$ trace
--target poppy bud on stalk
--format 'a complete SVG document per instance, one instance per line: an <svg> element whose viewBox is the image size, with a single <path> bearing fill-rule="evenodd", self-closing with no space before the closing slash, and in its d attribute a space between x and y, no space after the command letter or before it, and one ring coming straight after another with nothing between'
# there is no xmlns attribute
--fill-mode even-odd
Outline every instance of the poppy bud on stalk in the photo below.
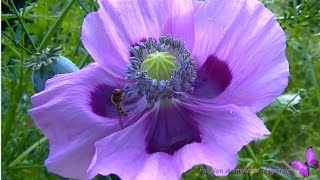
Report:
<svg viewBox="0 0 320 180"><path fill-rule="evenodd" d="M40 52L36 54L31 58L35 60L28 66L33 66L33 70L31 80L32 78L32 85L36 93L43 91L45 88L45 84L47 80L58 74L64 74L74 72L79 70L79 68L71 61L67 58L59 55L58 53L62 51L62 47L58 47L51 50L48 48L44 49L41 54Z"/></svg>

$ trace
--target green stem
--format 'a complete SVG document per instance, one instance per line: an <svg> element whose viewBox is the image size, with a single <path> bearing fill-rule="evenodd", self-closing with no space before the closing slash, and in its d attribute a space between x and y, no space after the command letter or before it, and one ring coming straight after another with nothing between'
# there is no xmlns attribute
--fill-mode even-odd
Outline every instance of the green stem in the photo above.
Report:
<svg viewBox="0 0 320 180"><path fill-rule="evenodd" d="M22 49L29 54L32 55L33 53L28 50L15 41L15 40L8 35L2 31L1 32L2 34L14 43L14 44Z"/></svg>
<svg viewBox="0 0 320 180"><path fill-rule="evenodd" d="M11 9L11 7L6 1L2 0L1 3L5 5L10 9Z"/></svg>
<svg viewBox="0 0 320 180"><path fill-rule="evenodd" d="M13 28L8 21L9 20L4 20L6 24L9 29L10 33L14 34L15 33L13 29Z"/></svg>
<svg viewBox="0 0 320 180"><path fill-rule="evenodd" d="M6 147L10 133L11 130L14 122L15 122L15 118L17 106L18 105L14 104L11 107L10 112L8 114L8 121L7 119L6 123L3 123L4 125L3 133L2 138L2 148Z"/></svg>
<svg viewBox="0 0 320 180"><path fill-rule="evenodd" d="M89 14L89 11L87 10L86 9L83 4L82 4L80 0L77 0L77 2L85 12L87 14Z"/></svg>
<svg viewBox="0 0 320 180"><path fill-rule="evenodd" d="M5 47L9 48L17 57L20 57L20 53L17 51L16 46L13 46L9 45ZM3 63L7 65L8 68L8 64L6 60L6 63Z"/></svg>
<svg viewBox="0 0 320 180"><path fill-rule="evenodd" d="M294 9L293 13L294 15L292 16L297 17L297 8L296 10L297 6L297 1L295 0L293 0L293 5L292 9ZM294 21L297 25L297 18L294 18Z"/></svg>
<svg viewBox="0 0 320 180"><path fill-rule="evenodd" d="M18 136L22 134L26 133L33 134L30 132L35 131L37 131L37 129L33 129L29 130L17 132L18 133L14 135ZM11 139L7 144L9 144L13 142L14 140L15 139ZM6 148L7 148L7 147L6 146Z"/></svg>
<svg viewBox="0 0 320 180"><path fill-rule="evenodd" d="M3 129L2 144L2 149L6 147L8 143L9 137L13 126L16 122L16 111L18 107L18 105L22 97L25 85L28 83L23 80L24 76L29 77L30 77L29 74L30 70L29 70L25 73L23 72L23 68L22 64L24 60L24 52L21 50L20 56L21 55L20 59L21 65L17 68L16 73L13 74L13 76L11 84L11 92L10 96L11 104L10 110L8 114L8 119L5 121ZM20 81L17 80L18 72L20 68ZM22 41L22 47L24 43L24 38ZM17 88L17 83L19 83L19 85Z"/></svg>
<svg viewBox="0 0 320 180"><path fill-rule="evenodd" d="M41 139L36 142L32 145L26 150L21 154L11 163L10 163L8 167L11 168L15 166L15 165L19 163L31 152L36 148L46 141L47 139L44 137L41 138Z"/></svg>
<svg viewBox="0 0 320 180"><path fill-rule="evenodd" d="M8 118L5 122L3 126L2 143L2 148L4 148L7 146L8 142L8 141L12 127L15 121L16 111L18 104L16 100L18 100L18 96L19 97L21 96L18 94L15 95L17 96L13 96L13 92L15 92L17 79L16 76L17 76L15 72L11 81L11 92L10 96L11 104L10 110L8 114ZM23 58L23 54L21 54L21 58Z"/></svg>
<svg viewBox="0 0 320 180"><path fill-rule="evenodd" d="M85 61L88 59L89 55L88 52L81 60L78 64L78 67L81 68L83 67Z"/></svg>
<svg viewBox="0 0 320 180"><path fill-rule="evenodd" d="M10 152L10 154L6 160L5 164L9 164L7 163L11 162L11 159L14 157L18 150L20 150L20 149L27 141L31 135L32 133L30 132L22 138L18 143L14 149Z"/></svg>
<svg viewBox="0 0 320 180"><path fill-rule="evenodd" d="M264 179L263 174L263 170L260 170L259 173L259 179ZM261 168L260 166L259 168Z"/></svg>
<svg viewBox="0 0 320 180"><path fill-rule="evenodd" d="M17 166L6 169L9 170L18 170L19 168L19 170L23 169L38 168L44 168L44 166L42 165L29 165L25 166Z"/></svg>
<svg viewBox="0 0 320 180"><path fill-rule="evenodd" d="M250 145L247 145L245 148L245 149L252 159L254 159L255 162L257 159Z"/></svg>
<svg viewBox="0 0 320 180"><path fill-rule="evenodd" d="M74 52L73 56L76 56L78 54L81 44L82 44L81 39L82 38L79 38L77 43L75 52Z"/></svg>
<svg viewBox="0 0 320 180"><path fill-rule="evenodd" d="M41 52L47 45L58 28L57 28L62 22L62 21L66 15L67 13L70 9L71 5L73 4L75 0L70 0L69 2L63 10L62 13L55 23L52 25L47 33L40 44L39 49L38 47L38 52Z"/></svg>
<svg viewBox="0 0 320 180"><path fill-rule="evenodd" d="M319 88L319 86L316 73L314 69L314 67L311 60L309 59L306 60L307 64L307 68L309 69L312 85L313 83L314 88L318 90ZM319 91L315 92L317 93L317 97L318 105L320 105L320 96Z"/></svg>
<svg viewBox="0 0 320 180"><path fill-rule="evenodd" d="M19 21L27 36L35 52L37 52L37 49L33 41L32 40L32 39L25 26L19 14L18 10L17 10L15 5L13 1L14 0L10 0L11 5L13 8L14 12L16 15Z"/></svg>
<svg viewBox="0 0 320 180"><path fill-rule="evenodd" d="M266 143L261 152L259 157L258 164L260 167L262 160L263 154L264 154L267 148L271 141L273 135L281 120L282 119L280 115L282 114L282 113L294 100L296 98L300 95L298 93L294 98L289 101L282 109L279 114L279 116L278 116L276 121L272 128L270 137L268 138ZM277 98L277 100L281 105L281 103Z"/></svg>

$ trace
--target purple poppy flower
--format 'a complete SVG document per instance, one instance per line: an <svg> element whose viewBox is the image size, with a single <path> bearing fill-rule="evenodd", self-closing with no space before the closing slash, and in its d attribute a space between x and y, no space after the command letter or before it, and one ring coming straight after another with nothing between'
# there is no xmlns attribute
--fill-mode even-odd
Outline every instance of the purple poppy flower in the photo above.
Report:
<svg viewBox="0 0 320 180"><path fill-rule="evenodd" d="M273 101L287 87L289 68L285 53L285 35L271 12L265 8L263 4L255 0L215 0L200 2L189 0L99 0L100 9L85 18L82 29L82 43L96 62L81 70L70 74L56 76L47 82L45 90L33 96L31 100L34 108L28 112L34 119L36 124L50 141L50 152L45 164L49 171L68 178L90 179L99 174L103 175L116 174L123 179L179 179L180 175L196 165L205 164L224 171L214 172L218 177L227 175L227 169L233 169L237 164L237 152L251 141L270 133L256 113ZM110 99L115 89L122 89L122 115Z"/></svg>

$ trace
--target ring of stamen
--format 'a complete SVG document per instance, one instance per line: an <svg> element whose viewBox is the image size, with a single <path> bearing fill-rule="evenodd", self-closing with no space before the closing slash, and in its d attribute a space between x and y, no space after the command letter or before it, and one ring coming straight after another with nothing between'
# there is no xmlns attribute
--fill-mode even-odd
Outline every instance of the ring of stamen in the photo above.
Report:
<svg viewBox="0 0 320 180"><path fill-rule="evenodd" d="M191 85L195 80L197 76L196 73L196 65L194 59L190 56L190 52L186 49L184 45L179 39L175 39L169 35L160 37L158 43L151 38L147 38L146 42L141 42L136 46L133 47L128 51L134 56L129 58L130 63L126 67L126 71L127 77L125 78L134 81L126 85L123 91L124 100L129 93L135 93L140 96L146 96L147 101L150 108L160 99L165 99L180 98L179 93L184 92L191 92L195 89ZM171 72L170 79L165 79L159 80L149 77L147 71L141 68L142 64L149 56L158 52L166 52L175 57L179 65L172 69Z"/></svg>

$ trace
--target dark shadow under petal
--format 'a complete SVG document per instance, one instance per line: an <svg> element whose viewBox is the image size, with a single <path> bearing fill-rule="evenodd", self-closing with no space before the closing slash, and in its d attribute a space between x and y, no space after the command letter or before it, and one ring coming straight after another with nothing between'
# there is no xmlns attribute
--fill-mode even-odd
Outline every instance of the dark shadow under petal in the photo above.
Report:
<svg viewBox="0 0 320 180"><path fill-rule="evenodd" d="M171 102L166 102L165 104L161 103L158 114L155 121L152 129L150 129L149 133L146 139L147 145L146 149L147 153L163 152L170 154L172 154L178 150L182 147L188 144L195 142L201 142L200 134L196 123L192 119L192 115L185 112L185 110L179 107Z"/></svg>
<svg viewBox="0 0 320 180"><path fill-rule="evenodd" d="M227 64L216 57L212 55L210 55L206 60L204 64L197 70L197 78L194 84L195 89L193 93L196 97L205 98L212 98L216 96L226 89L229 85L232 79L232 75L230 70Z"/></svg>

